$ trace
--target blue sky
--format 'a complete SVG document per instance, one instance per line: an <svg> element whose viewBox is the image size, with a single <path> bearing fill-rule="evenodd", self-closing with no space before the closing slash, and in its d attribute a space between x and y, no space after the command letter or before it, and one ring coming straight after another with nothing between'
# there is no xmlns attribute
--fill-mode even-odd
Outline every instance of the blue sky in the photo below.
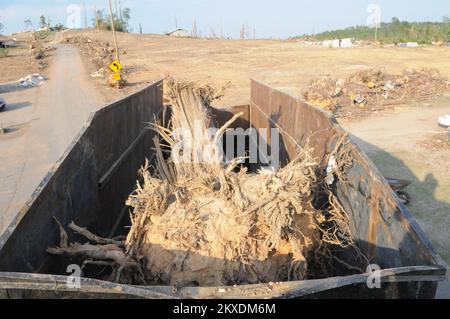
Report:
<svg viewBox="0 0 450 319"><path fill-rule="evenodd" d="M194 20L203 35L209 35L212 27L218 34L222 29L225 36L238 37L242 24L247 23L252 34L254 28L258 37L279 37L284 38L299 34L317 32L357 25L365 24L369 15L366 8L373 3L379 5L381 12L381 21L389 21L395 16L401 20L416 21L441 21L443 16L450 16L450 0L302 0L132 0L120 0L122 7L130 7L132 17L131 24L133 31L137 32L141 22L144 33L161 33L175 29L175 19L179 27L191 30ZM94 6L99 9L108 7L108 0L85 1L81 0L28 0L24 1L10 0L0 0L0 20L7 28L5 34L21 30L25 28L24 20L29 19L37 26L40 14L48 15L53 23L60 23L66 24L68 16L67 9L70 4L77 4L81 9L81 24L84 25L84 15L82 6L84 2L89 24L94 14Z"/></svg>

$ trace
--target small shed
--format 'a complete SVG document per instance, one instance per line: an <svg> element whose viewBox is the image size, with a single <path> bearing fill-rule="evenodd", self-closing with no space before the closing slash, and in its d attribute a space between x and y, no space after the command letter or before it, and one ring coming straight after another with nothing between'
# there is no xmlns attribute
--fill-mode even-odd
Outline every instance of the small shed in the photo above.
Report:
<svg viewBox="0 0 450 319"><path fill-rule="evenodd" d="M174 37L188 37L190 36L190 32L184 29L178 29L171 32L166 33L166 35Z"/></svg>

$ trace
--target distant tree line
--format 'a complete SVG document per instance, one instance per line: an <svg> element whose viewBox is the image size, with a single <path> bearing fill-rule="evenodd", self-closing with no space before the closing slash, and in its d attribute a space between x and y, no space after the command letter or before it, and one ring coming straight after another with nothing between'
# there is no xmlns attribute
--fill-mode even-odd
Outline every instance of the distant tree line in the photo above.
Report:
<svg viewBox="0 0 450 319"><path fill-rule="evenodd" d="M446 42L450 41L450 17L443 17L442 22L414 22L400 21L398 18L394 17L390 23L381 23L381 24L377 31L377 40L386 44L391 43L414 42L421 44L427 44L440 41ZM375 29L367 26L356 26L340 30L329 31L313 35L314 39L321 40L339 38L353 38L357 40L374 40ZM311 35L305 35L294 37L297 38L302 38L306 37L311 38Z"/></svg>
<svg viewBox="0 0 450 319"><path fill-rule="evenodd" d="M129 27L129 22L131 18L131 10L128 8L124 8L117 13L113 13L113 18L115 30L121 32L132 32L130 25ZM107 14L104 9L100 10L96 10L95 14L95 18L93 20L93 26L98 29L105 30L111 30L111 17L109 13Z"/></svg>
<svg viewBox="0 0 450 319"><path fill-rule="evenodd" d="M47 28L51 31L60 31L64 29L65 29L64 25L60 23L57 24L52 26L51 20L43 15L42 13L41 15L38 22L38 24L39 28L43 29ZM26 19L24 22L25 26L27 30L31 30L34 29L34 25L30 19Z"/></svg>

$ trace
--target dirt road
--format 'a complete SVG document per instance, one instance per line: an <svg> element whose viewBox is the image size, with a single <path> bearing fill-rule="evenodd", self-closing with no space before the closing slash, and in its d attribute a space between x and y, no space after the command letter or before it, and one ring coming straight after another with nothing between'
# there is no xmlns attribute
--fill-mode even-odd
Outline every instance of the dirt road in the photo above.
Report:
<svg viewBox="0 0 450 319"><path fill-rule="evenodd" d="M411 202L408 207L439 253L450 264L450 204L448 200L450 196L450 180L448 179L450 150L424 149L420 142L424 139L430 138L436 132L443 131L437 127L437 118L444 114L450 114L450 93L427 106L413 107L399 110L395 113L370 118L356 122L339 121L351 133L353 138L369 156L384 176L411 180L412 184L406 189L411 197ZM437 297L450 299L450 282L444 282L439 285Z"/></svg>
<svg viewBox="0 0 450 319"><path fill-rule="evenodd" d="M407 189L412 198L408 207L443 258L450 263L450 204L447 199L450 198L450 182L447 177L450 170L450 149L424 149L420 142L425 139L432 138L434 132L444 131L437 126L438 117L444 114L450 114L450 94L440 98L428 106L414 107L400 110L393 114L382 115L355 122L340 121L353 135L357 142L373 161L384 176L411 180L412 184Z"/></svg>
<svg viewBox="0 0 450 319"><path fill-rule="evenodd" d="M15 90L2 95L9 105L6 111L0 114L0 125L7 129L7 133L0 137L0 233L8 226L16 214L38 185L46 173L63 153L80 130L92 111L96 110L103 104L105 99L91 83L78 52L73 46L57 44L57 49L47 72L49 79L40 86L23 90Z"/></svg>

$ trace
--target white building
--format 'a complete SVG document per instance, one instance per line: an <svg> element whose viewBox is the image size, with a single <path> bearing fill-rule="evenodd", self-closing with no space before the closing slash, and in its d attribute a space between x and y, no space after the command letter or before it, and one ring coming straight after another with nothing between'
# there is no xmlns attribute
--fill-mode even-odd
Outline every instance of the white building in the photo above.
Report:
<svg viewBox="0 0 450 319"><path fill-rule="evenodd" d="M346 39L341 39L327 40L323 41L322 44L323 46L331 48L349 48L353 47L353 39L351 38L344 38Z"/></svg>

